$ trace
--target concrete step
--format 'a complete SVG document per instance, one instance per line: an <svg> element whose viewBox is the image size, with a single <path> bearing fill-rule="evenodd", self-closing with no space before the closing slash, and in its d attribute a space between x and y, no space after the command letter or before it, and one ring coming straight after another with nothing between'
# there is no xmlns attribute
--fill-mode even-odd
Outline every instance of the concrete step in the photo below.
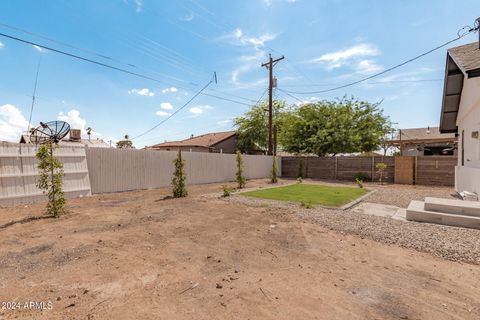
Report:
<svg viewBox="0 0 480 320"><path fill-rule="evenodd" d="M409 205L406 212L406 219L415 221L431 223L453 226L471 228L480 229L480 217L465 215L454 214L429 211L424 208L425 203L421 201L412 200Z"/></svg>
<svg viewBox="0 0 480 320"><path fill-rule="evenodd" d="M480 202L474 201L469 201L453 199L444 199L440 198L426 197L424 209L428 211L432 211L444 213L463 215L471 216L480 217Z"/></svg>

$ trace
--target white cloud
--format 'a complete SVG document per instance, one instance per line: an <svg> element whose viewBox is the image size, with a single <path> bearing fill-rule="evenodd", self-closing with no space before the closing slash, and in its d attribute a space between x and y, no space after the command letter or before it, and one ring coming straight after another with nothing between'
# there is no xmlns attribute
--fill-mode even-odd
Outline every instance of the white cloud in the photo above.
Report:
<svg viewBox="0 0 480 320"><path fill-rule="evenodd" d="M201 105L203 106L198 105L200 106L195 106L190 108L189 111L196 116L203 114L205 111L213 109L213 107L209 105Z"/></svg>
<svg viewBox="0 0 480 320"><path fill-rule="evenodd" d="M376 46L370 44L362 43L346 49L324 54L317 58L311 60L310 62L314 63L318 63L322 64L329 70L341 67L346 64L347 64L353 60L364 57L375 56L379 55L381 53Z"/></svg>
<svg viewBox="0 0 480 320"><path fill-rule="evenodd" d="M166 88L162 90L162 92L163 94L171 92L176 92L179 90L175 87L169 87L171 88Z"/></svg>
<svg viewBox="0 0 480 320"><path fill-rule="evenodd" d="M127 92L130 94L137 94L137 95L153 97L156 94L153 92L149 90L151 89L145 88L141 89L132 89Z"/></svg>
<svg viewBox="0 0 480 320"><path fill-rule="evenodd" d="M261 64L262 59L265 53L263 50L256 50L255 54L249 55L244 55L239 57L240 65L231 72L230 77L230 81L236 85L240 85L240 81L239 77L243 74L249 72L249 71L258 69L258 65ZM251 80L248 84L246 83L247 86L251 84Z"/></svg>
<svg viewBox="0 0 480 320"><path fill-rule="evenodd" d="M0 43L0 49L4 47L6 46L1 42Z"/></svg>
<svg viewBox="0 0 480 320"><path fill-rule="evenodd" d="M192 113L198 115L202 114L205 111L200 107L192 107L188 110Z"/></svg>
<svg viewBox="0 0 480 320"><path fill-rule="evenodd" d="M189 13L179 19L186 22L189 22L193 20L195 16L191 11Z"/></svg>
<svg viewBox="0 0 480 320"><path fill-rule="evenodd" d="M80 112L76 109L72 109L66 113L60 112L58 116L57 115L57 120L64 121L70 124L71 129L79 129L81 130L81 134L84 139L88 138L88 135L86 134L87 122L85 119L80 116ZM100 133L94 130L92 130L91 135L92 136L100 137L101 135Z"/></svg>
<svg viewBox="0 0 480 320"><path fill-rule="evenodd" d="M83 132L85 131L86 121L86 120L80 117L80 113L77 109L72 109L65 114L61 111L57 117L58 120L63 121L69 123L71 128L74 129L79 129Z"/></svg>
<svg viewBox="0 0 480 320"><path fill-rule="evenodd" d="M44 51L44 49L36 45L32 45L37 51L42 52Z"/></svg>
<svg viewBox="0 0 480 320"><path fill-rule="evenodd" d="M166 110L172 110L173 108L172 104L168 102L164 102L160 104L160 108Z"/></svg>
<svg viewBox="0 0 480 320"><path fill-rule="evenodd" d="M12 141L17 142L20 140L20 135L27 130L28 126L28 122L26 118L22 114L20 110L14 106L10 104L7 104L0 106L0 136L2 140Z"/></svg>
<svg viewBox="0 0 480 320"><path fill-rule="evenodd" d="M170 113L160 110L156 112L156 115L159 116L164 117L162 116L167 116L171 115Z"/></svg>
<svg viewBox="0 0 480 320"><path fill-rule="evenodd" d="M227 126L231 124L232 123L232 119L227 119L219 121L216 123L220 126Z"/></svg>
<svg viewBox="0 0 480 320"><path fill-rule="evenodd" d="M142 11L143 9L143 4L141 0L135 0L136 12L138 13Z"/></svg>
<svg viewBox="0 0 480 320"><path fill-rule="evenodd" d="M375 61L371 60L361 60L357 65L355 68L358 74L368 75L379 72L384 70L383 66L378 65Z"/></svg>
<svg viewBox="0 0 480 320"><path fill-rule="evenodd" d="M223 37L225 39L236 45L247 46L252 46L256 48L264 47L266 42L270 41L275 39L277 35L275 34L265 33L257 37L249 36L244 33L241 28L237 28L229 34Z"/></svg>

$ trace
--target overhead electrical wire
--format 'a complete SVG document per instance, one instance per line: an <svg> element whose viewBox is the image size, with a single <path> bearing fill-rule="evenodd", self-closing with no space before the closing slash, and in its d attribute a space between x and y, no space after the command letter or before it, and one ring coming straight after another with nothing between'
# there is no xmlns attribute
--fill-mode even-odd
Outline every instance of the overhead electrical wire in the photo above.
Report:
<svg viewBox="0 0 480 320"><path fill-rule="evenodd" d="M153 77L136 72L132 71L95 60L91 59L75 54L61 50L35 42L27 40L17 37L0 32L0 36L34 46L37 46L43 49L47 50L71 57L80 60L114 70L148 80L155 82L164 84L168 84L166 81L157 79ZM222 100L231 102L243 105L248 105L248 104L231 99L226 98L219 96L202 92L201 94L207 96ZM191 91L192 89L176 85L177 87L183 89L187 91Z"/></svg>
<svg viewBox="0 0 480 320"><path fill-rule="evenodd" d="M176 114L182 110L199 95L211 84L215 81L214 80L213 77L209 82L196 93L185 103L166 118L151 128L144 132L132 138L131 140L133 140L145 135L154 130L161 125L170 119Z"/></svg>
<svg viewBox="0 0 480 320"><path fill-rule="evenodd" d="M306 91L302 92L296 91L284 91L293 94L316 94L329 92L334 91L355 85L366 81L384 74L394 70L405 65L421 58L460 39L472 32L478 31L479 26L475 27L476 28L465 27L461 29L457 32L457 37L414 57L396 65L385 70L364 78L339 86L327 89L315 91ZM468 28L468 31L461 33L460 32L466 28Z"/></svg>
<svg viewBox="0 0 480 320"><path fill-rule="evenodd" d="M410 80L390 80L371 82L367 82L364 84L378 84L403 83L407 83L428 82L433 82L444 81L444 79L414 79ZM281 86L284 88L303 87L314 87L327 86L331 86L331 84L323 83L321 84L309 84L289 85L285 85Z"/></svg>
<svg viewBox="0 0 480 320"><path fill-rule="evenodd" d="M294 99L301 103L305 102L304 101L295 96L291 94L286 91L279 88L277 88L277 90Z"/></svg>

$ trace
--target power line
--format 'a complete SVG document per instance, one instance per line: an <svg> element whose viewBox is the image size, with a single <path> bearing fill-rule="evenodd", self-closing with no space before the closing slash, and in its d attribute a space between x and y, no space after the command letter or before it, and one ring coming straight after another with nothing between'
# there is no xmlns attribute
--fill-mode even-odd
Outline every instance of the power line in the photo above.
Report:
<svg viewBox="0 0 480 320"><path fill-rule="evenodd" d="M386 83L384 84L395 83L408 83L427 82L431 82L444 81L444 79L416 79L414 80L390 80L380 81L370 82L366 82L366 84L381 84ZM318 84L288 85L283 85L282 87L286 88L299 87L314 87L327 86L331 86L331 84L323 83L322 84Z"/></svg>
<svg viewBox="0 0 480 320"><path fill-rule="evenodd" d="M164 84L168 84L167 82L136 72L131 71L91 59L87 58L71 53L38 43L13 36L4 33L0 33L0 37L1 36L30 45L34 45L44 49L48 50L64 55L80 60L114 70L148 80L155 82ZM230 99L211 94L203 93L202 91L202 95L203 95L235 103L244 105L248 105L248 104ZM176 86L187 91L191 91L191 89L180 86Z"/></svg>
<svg viewBox="0 0 480 320"><path fill-rule="evenodd" d="M289 93L296 94L316 94L329 92L349 87L368 80L379 76L396 69L416 60L425 56L462 38L468 34L476 31L480 28L478 26L474 28L469 28L467 32L461 33L459 32L465 28L460 29L457 37L423 53L405 61L387 69L383 71L361 79L347 84L335 87L328 89L316 91L300 92L288 91Z"/></svg>
<svg viewBox="0 0 480 320"><path fill-rule="evenodd" d="M291 94L286 91L279 88L277 88L277 90L294 99L301 103L305 102L304 101L298 98Z"/></svg>
<svg viewBox="0 0 480 320"><path fill-rule="evenodd" d="M199 95L214 81L213 77L207 84L194 95L184 104L174 112L165 119L160 122L148 130L132 138L131 140L133 140L145 135L150 132L152 131L167 121L183 109Z"/></svg>

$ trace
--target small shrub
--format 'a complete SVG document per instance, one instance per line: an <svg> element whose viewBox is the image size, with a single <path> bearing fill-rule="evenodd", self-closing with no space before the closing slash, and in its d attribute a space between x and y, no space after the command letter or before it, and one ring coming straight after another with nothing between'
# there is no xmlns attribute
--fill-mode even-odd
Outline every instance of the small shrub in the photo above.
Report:
<svg viewBox="0 0 480 320"><path fill-rule="evenodd" d="M313 207L312 203L310 202L312 201L302 201L300 205L302 205L300 206L306 209L312 209Z"/></svg>
<svg viewBox="0 0 480 320"><path fill-rule="evenodd" d="M299 178L303 179L304 177L303 173L304 171L304 161L303 157L299 159L298 171L297 178Z"/></svg>
<svg viewBox="0 0 480 320"><path fill-rule="evenodd" d="M355 181L357 184L359 188L363 188L363 183L364 181L358 178L356 178Z"/></svg>
<svg viewBox="0 0 480 320"><path fill-rule="evenodd" d="M243 161L241 152L238 150L237 149L236 158L237 167L236 178L237 184L239 189L241 189L245 187L246 181L245 177L243 175Z"/></svg>
<svg viewBox="0 0 480 320"><path fill-rule="evenodd" d="M64 197L63 188L63 175L64 177L63 165L57 158L53 156L53 151L55 147L52 143L46 144L40 146L36 154L36 158L38 159L39 178L36 184L39 189L47 196L48 200L46 210L49 215L56 218L65 213L65 205L66 201Z"/></svg>
<svg viewBox="0 0 480 320"><path fill-rule="evenodd" d="M172 180L172 185L173 189L172 192L174 198L186 197L188 194L186 187L186 175L184 167L185 166L185 162L182 158L181 154L181 150L179 150L176 159L173 161L175 168L174 174Z"/></svg>
<svg viewBox="0 0 480 320"><path fill-rule="evenodd" d="M386 170L387 166L387 164L383 163L379 163L375 165L375 169L376 168L379 175L379 180L380 184L383 184L383 179L384 171Z"/></svg>
<svg viewBox="0 0 480 320"><path fill-rule="evenodd" d="M274 156L272 157L273 161L271 175L271 183L277 183L278 181L278 171L276 157Z"/></svg>
<svg viewBox="0 0 480 320"><path fill-rule="evenodd" d="M356 173L354 176L355 181L357 181L357 179L363 181L361 182L368 181L370 179L369 175L367 173L363 172L358 172L360 173Z"/></svg>
<svg viewBox="0 0 480 320"><path fill-rule="evenodd" d="M223 190L223 195L221 196L225 197L229 197L234 191L235 193L235 189L233 188L231 188L225 185L222 186Z"/></svg>

